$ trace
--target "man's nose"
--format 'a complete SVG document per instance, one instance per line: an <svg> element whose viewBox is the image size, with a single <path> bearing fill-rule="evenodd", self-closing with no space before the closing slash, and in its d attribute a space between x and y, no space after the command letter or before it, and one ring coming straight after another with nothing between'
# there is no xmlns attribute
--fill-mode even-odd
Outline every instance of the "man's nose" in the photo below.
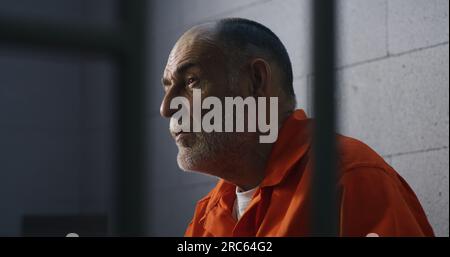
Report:
<svg viewBox="0 0 450 257"><path fill-rule="evenodd" d="M174 96L172 90L168 90L165 94L160 107L160 113L162 117L169 118L178 110L175 109L171 109L170 107L170 103Z"/></svg>

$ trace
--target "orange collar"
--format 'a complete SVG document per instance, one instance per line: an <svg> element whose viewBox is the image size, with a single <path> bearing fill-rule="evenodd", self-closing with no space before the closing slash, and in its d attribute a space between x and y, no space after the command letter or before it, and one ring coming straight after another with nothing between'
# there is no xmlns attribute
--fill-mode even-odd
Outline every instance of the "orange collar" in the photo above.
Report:
<svg viewBox="0 0 450 257"><path fill-rule="evenodd" d="M272 149L266 169L266 176L259 187L274 186L282 182L291 170L291 167L299 161L305 154L309 148L310 144L310 136L309 138L310 131L309 126L310 122L302 108L294 111L294 113L290 115L281 128L276 142Z"/></svg>

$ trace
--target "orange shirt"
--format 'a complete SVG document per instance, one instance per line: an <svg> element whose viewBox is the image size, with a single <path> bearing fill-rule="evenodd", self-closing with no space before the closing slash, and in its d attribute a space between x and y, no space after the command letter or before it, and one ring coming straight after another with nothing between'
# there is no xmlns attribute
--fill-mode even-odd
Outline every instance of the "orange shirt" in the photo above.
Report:
<svg viewBox="0 0 450 257"><path fill-rule="evenodd" d="M247 209L238 221L233 218L233 208L236 197L235 192L236 186L221 179L212 191L197 203L194 216L186 231L185 236L308 236L310 231L310 218L311 186L310 135L311 122L302 110L296 110L286 121L280 130L277 142L273 146L266 168L266 175L253 197ZM339 232L341 236L365 236L370 233L376 233L380 236L434 236L433 231L415 194L403 179L376 153L363 142L337 134L338 157L339 220Z"/></svg>

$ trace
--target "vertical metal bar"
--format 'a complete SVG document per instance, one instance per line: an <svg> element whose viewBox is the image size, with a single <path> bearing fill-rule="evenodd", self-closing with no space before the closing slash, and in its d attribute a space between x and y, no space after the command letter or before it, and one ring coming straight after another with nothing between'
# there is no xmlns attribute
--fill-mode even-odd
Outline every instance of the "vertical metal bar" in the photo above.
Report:
<svg viewBox="0 0 450 257"><path fill-rule="evenodd" d="M336 154L335 131L335 103L334 99L335 91L335 73L334 73L336 49L335 44L335 0L313 0L313 45L314 93L314 107L315 121L313 143L313 150L314 170L312 192L312 236L338 236L338 215L336 201Z"/></svg>
<svg viewBox="0 0 450 257"><path fill-rule="evenodd" d="M122 236L142 236L146 234L146 201L145 184L146 180L145 171L145 146L146 142L145 129L145 103L146 39L146 15L147 9L145 0L121 0L119 5L125 38L125 54L119 59L120 69L120 83L118 91L118 103L119 107L118 120L118 135L119 167L117 179L117 214L115 228L115 234Z"/></svg>

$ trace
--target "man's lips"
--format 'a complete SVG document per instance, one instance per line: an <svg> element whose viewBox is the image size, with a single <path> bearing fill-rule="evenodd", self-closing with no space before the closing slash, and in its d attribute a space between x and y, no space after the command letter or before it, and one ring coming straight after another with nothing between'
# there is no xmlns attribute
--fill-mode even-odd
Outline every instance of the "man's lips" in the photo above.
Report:
<svg viewBox="0 0 450 257"><path fill-rule="evenodd" d="M194 133L190 132L182 132L184 131L180 132L172 133L172 135L176 141L182 140L192 135Z"/></svg>

